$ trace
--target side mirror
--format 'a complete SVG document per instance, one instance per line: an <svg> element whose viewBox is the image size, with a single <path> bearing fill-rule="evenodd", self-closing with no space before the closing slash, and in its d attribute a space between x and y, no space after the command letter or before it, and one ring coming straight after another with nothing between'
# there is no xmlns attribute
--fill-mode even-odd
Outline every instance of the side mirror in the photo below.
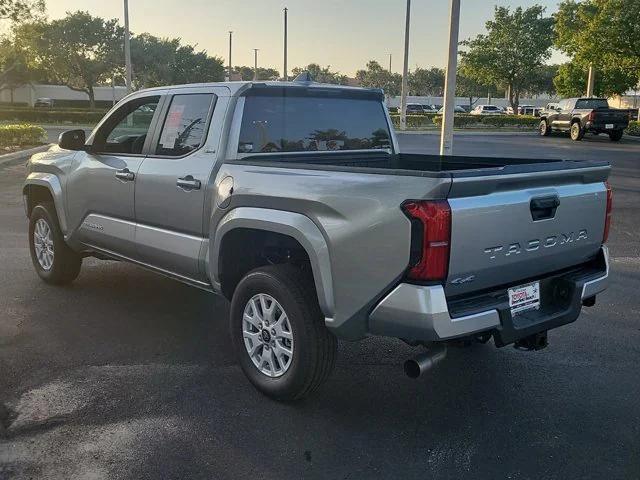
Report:
<svg viewBox="0 0 640 480"><path fill-rule="evenodd" d="M80 129L66 131L60 134L58 141L59 147L64 149L71 150L84 150L86 138L84 130Z"/></svg>

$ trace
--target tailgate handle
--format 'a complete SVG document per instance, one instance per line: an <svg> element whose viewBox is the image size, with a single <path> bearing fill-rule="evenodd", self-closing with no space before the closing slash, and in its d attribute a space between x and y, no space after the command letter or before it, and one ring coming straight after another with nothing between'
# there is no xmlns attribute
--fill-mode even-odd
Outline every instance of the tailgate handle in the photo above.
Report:
<svg viewBox="0 0 640 480"><path fill-rule="evenodd" d="M533 221L554 218L557 208L560 204L559 196L555 195L550 196L540 197L531 199L530 204L530 208Z"/></svg>

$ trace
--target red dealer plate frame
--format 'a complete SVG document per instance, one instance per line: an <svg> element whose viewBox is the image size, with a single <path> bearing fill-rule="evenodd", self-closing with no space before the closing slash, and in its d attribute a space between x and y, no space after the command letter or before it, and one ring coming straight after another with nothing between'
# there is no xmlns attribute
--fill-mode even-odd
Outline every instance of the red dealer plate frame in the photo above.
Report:
<svg viewBox="0 0 640 480"><path fill-rule="evenodd" d="M538 281L514 287L508 289L509 303L512 315L518 314L531 309L538 309L540 306L540 286L539 281Z"/></svg>

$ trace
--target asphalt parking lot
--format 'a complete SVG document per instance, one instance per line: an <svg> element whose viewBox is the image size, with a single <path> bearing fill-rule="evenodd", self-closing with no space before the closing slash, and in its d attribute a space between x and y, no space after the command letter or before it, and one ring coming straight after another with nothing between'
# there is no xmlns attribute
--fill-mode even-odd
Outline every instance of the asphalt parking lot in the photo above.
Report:
<svg viewBox="0 0 640 480"><path fill-rule="evenodd" d="M47 286L38 279L30 263L20 189L24 174L23 161L0 165L0 478L138 479L175 478L355 479L366 478L488 479L640 479L640 215L640 142L627 140L614 144L604 137L588 137L578 144L566 138L505 135L461 135L456 139L455 154L608 159L613 164L614 216L610 247L613 258L611 288L573 324L551 332L549 348L538 352L521 352L509 347L497 349L491 344L451 350L445 363L416 381L402 376L402 362L421 350L384 337L340 345L335 373L316 395L296 405L279 404L260 395L251 387L232 357L227 327L227 301L123 263L86 261L78 281L65 288ZM437 135L403 135L400 140L404 151L437 151Z"/></svg>

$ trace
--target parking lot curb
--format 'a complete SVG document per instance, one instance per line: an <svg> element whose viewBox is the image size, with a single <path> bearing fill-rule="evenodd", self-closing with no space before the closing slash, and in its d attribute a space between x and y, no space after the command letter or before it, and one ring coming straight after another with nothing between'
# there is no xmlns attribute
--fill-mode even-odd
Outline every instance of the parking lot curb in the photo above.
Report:
<svg viewBox="0 0 640 480"><path fill-rule="evenodd" d="M54 144L47 144L36 147L7 154L0 155L0 165L22 158L26 158L34 154L46 151Z"/></svg>

